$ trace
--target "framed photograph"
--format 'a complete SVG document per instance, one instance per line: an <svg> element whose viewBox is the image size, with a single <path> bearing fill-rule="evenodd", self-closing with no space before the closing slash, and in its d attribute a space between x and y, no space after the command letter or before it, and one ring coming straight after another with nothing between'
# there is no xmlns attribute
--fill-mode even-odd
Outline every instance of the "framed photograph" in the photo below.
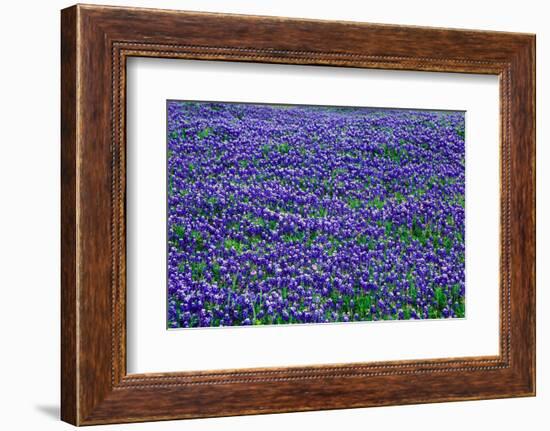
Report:
<svg viewBox="0 0 550 431"><path fill-rule="evenodd" d="M528 396L535 395L535 35L525 34L82 5L61 12L62 226L62 350L61 419L82 425Z"/></svg>

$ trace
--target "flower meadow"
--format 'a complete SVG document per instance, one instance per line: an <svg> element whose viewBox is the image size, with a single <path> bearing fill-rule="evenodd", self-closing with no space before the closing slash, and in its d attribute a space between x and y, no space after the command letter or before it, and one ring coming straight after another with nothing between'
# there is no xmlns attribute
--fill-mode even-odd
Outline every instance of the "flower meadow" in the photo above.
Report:
<svg viewBox="0 0 550 431"><path fill-rule="evenodd" d="M419 319L456 318L465 317L465 137L464 112L171 101L167 102L167 238L168 328L174 328Z"/></svg>

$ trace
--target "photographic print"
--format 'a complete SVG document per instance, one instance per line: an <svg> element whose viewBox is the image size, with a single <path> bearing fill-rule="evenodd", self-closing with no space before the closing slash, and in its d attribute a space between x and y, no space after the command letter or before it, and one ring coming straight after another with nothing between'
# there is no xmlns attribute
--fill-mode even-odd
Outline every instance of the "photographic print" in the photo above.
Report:
<svg viewBox="0 0 550 431"><path fill-rule="evenodd" d="M355 107L255 104L168 100L167 105L167 328L180 328L458 318L465 317L465 112Z"/></svg>

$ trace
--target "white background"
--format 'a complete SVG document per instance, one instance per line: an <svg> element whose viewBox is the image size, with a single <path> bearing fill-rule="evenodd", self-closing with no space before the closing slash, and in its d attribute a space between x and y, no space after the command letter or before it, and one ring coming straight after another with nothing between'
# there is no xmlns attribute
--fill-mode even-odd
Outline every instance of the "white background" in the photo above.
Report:
<svg viewBox="0 0 550 431"><path fill-rule="evenodd" d="M0 284L4 296L0 310L2 344L0 393L2 409L0 424L4 429L62 430L72 428L58 421L59 395L59 94L59 9L71 3L64 1L4 2L0 19L2 41L0 151L0 177L2 204L0 215ZM480 429L516 430L521 429L547 429L549 421L550 387L550 320L546 312L550 305L550 297L544 290L548 286L550 273L544 263L550 259L550 233L545 222L550 216L548 191L550 154L547 144L550 130L546 119L550 117L549 66L550 39L549 16L542 1L463 1L451 3L432 1L361 2L356 0L313 2L290 0L239 1L235 0L200 0L194 1L140 0L109 2L102 3L126 5L317 18L354 20L386 23L533 32L537 33L537 98L538 182L537 209L538 229L537 242L538 264L537 275L538 397L514 399L273 415L99 427L94 429L198 430L361 429L453 430Z"/></svg>
<svg viewBox="0 0 550 431"><path fill-rule="evenodd" d="M497 76L463 74L368 70L345 68L211 62L167 59L135 58L129 60L127 83L128 131L127 154L128 193L127 203L128 373L340 363L467 356L498 355L499 305L499 228L495 220L499 220L499 81ZM450 109L466 111L466 319L388 322L357 322L346 324L273 325L248 327L166 330L166 236L166 99L182 99L353 106L364 106L429 109Z"/></svg>

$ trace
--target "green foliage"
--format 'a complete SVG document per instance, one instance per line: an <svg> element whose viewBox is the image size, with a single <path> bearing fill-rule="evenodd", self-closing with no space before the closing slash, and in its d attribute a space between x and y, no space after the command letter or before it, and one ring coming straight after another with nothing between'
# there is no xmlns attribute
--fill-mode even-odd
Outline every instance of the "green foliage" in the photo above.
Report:
<svg viewBox="0 0 550 431"><path fill-rule="evenodd" d="M211 267L212 274L215 281L219 283L221 275L221 267L219 263L215 262L214 262Z"/></svg>
<svg viewBox="0 0 550 431"><path fill-rule="evenodd" d="M400 149L392 147L387 144L383 144L381 148L382 148L382 155L386 158L390 159L392 162L399 163L406 159L408 156L408 152L404 149Z"/></svg>
<svg viewBox="0 0 550 431"><path fill-rule="evenodd" d="M449 253L453 245L451 238L447 237L443 237L442 242L443 240L443 245L448 253Z"/></svg>
<svg viewBox="0 0 550 431"><path fill-rule="evenodd" d="M288 290L286 286L284 286L281 290L281 296L283 300L286 300L288 296Z"/></svg>
<svg viewBox="0 0 550 431"><path fill-rule="evenodd" d="M454 303L460 299L460 285L458 284L456 284L452 286L451 291L451 298Z"/></svg>
<svg viewBox="0 0 550 431"><path fill-rule="evenodd" d="M277 146L277 151L281 154L286 154L290 151L290 147L288 143L284 142L278 145Z"/></svg>
<svg viewBox="0 0 550 431"><path fill-rule="evenodd" d="M226 238L224 242L224 246L226 250L235 250L239 255L243 252L245 248L245 244L241 243L240 241L229 238Z"/></svg>
<svg viewBox="0 0 550 431"><path fill-rule="evenodd" d="M356 239L357 244L360 245L366 245L368 242L368 237L365 235L359 235Z"/></svg>
<svg viewBox="0 0 550 431"><path fill-rule="evenodd" d="M432 306L428 306L428 317L431 319L436 319L442 316L440 312L437 308Z"/></svg>
<svg viewBox="0 0 550 431"><path fill-rule="evenodd" d="M331 179L333 179L333 180L339 176L341 174L345 174L347 171L347 169L343 168L336 168L332 170L331 175Z"/></svg>
<svg viewBox="0 0 550 431"><path fill-rule="evenodd" d="M381 209L384 207L385 203L383 200L381 200L379 196L376 196L371 202L370 200L370 205L376 207L377 209Z"/></svg>
<svg viewBox="0 0 550 431"><path fill-rule="evenodd" d="M329 238L330 247L327 250L327 254L331 256L332 256L337 252L341 245L341 241L337 238L331 235Z"/></svg>
<svg viewBox="0 0 550 431"><path fill-rule="evenodd" d="M317 216L319 218L323 218L327 216L328 215L328 211L327 209L323 207L319 207L317 211L316 217Z"/></svg>
<svg viewBox="0 0 550 431"><path fill-rule="evenodd" d="M372 294L365 293L355 297L355 310L359 315L359 316L363 318L371 313L370 309L372 305L373 301Z"/></svg>
<svg viewBox="0 0 550 431"><path fill-rule="evenodd" d="M465 138L465 129L464 125L460 126L457 126L455 130L457 134L460 138L464 140Z"/></svg>
<svg viewBox="0 0 550 431"><path fill-rule="evenodd" d="M181 140L185 140L186 138L186 133L184 129L178 130L180 131L175 130L170 133L169 136L172 139L176 139L180 138Z"/></svg>
<svg viewBox="0 0 550 431"><path fill-rule="evenodd" d="M418 293L416 287L411 282L411 286L409 289L409 296L411 300L412 304L416 302Z"/></svg>
<svg viewBox="0 0 550 431"><path fill-rule="evenodd" d="M196 230L192 230L190 235L193 240L194 240L195 246L195 250L198 251L203 251L205 248L205 241L202 235L202 233Z"/></svg>
<svg viewBox="0 0 550 431"><path fill-rule="evenodd" d="M405 198L400 192L396 192L394 196L395 199L398 204L404 203L406 199Z"/></svg>
<svg viewBox="0 0 550 431"><path fill-rule="evenodd" d="M185 235L185 231L186 232L184 227L180 225L174 225L172 228L173 231L178 238L183 239Z"/></svg>
<svg viewBox="0 0 550 431"><path fill-rule="evenodd" d="M315 230L313 230L309 235L307 241L306 240L306 244L309 248L314 243L318 236L318 232Z"/></svg>
<svg viewBox="0 0 550 431"><path fill-rule="evenodd" d="M368 247L370 251L375 250L376 246L376 244L370 237L368 241Z"/></svg>
<svg viewBox="0 0 550 431"><path fill-rule="evenodd" d="M456 317L460 318L464 318L465 316L465 306L464 302L460 302L455 308L455 311Z"/></svg>
<svg viewBox="0 0 550 431"><path fill-rule="evenodd" d="M204 276L206 267L206 263L202 262L192 262L190 263L191 271L191 275L193 280L196 281L200 281Z"/></svg>
<svg viewBox="0 0 550 431"><path fill-rule="evenodd" d="M443 310L446 307L447 303L447 297L442 288L438 287L434 289L434 298L436 302L439 309L439 310Z"/></svg>
<svg viewBox="0 0 550 431"><path fill-rule="evenodd" d="M208 127L206 127L197 134L197 136L199 139L203 139L207 137L211 134L212 130L212 128Z"/></svg>
<svg viewBox="0 0 550 431"><path fill-rule="evenodd" d="M227 226L226 224L228 230L236 231L240 229L240 222L238 221L231 221L227 222Z"/></svg>
<svg viewBox="0 0 550 431"><path fill-rule="evenodd" d="M288 243L301 242L304 240L305 234L303 231L295 231L295 232L282 235L282 237L283 241Z"/></svg>
<svg viewBox="0 0 550 431"><path fill-rule="evenodd" d="M427 233L418 222L416 219L414 219L412 229L411 231L412 235L411 235L413 239L418 241L423 245L425 245L427 241Z"/></svg>
<svg viewBox="0 0 550 431"><path fill-rule="evenodd" d="M350 208L354 210L357 209L361 208L362 204L362 202L360 199L354 198L350 198L348 201L348 206L349 204Z"/></svg>
<svg viewBox="0 0 550 431"><path fill-rule="evenodd" d="M270 145L266 144L263 144L261 148L262 154L264 158L268 158L267 157L269 154L271 149Z"/></svg>

